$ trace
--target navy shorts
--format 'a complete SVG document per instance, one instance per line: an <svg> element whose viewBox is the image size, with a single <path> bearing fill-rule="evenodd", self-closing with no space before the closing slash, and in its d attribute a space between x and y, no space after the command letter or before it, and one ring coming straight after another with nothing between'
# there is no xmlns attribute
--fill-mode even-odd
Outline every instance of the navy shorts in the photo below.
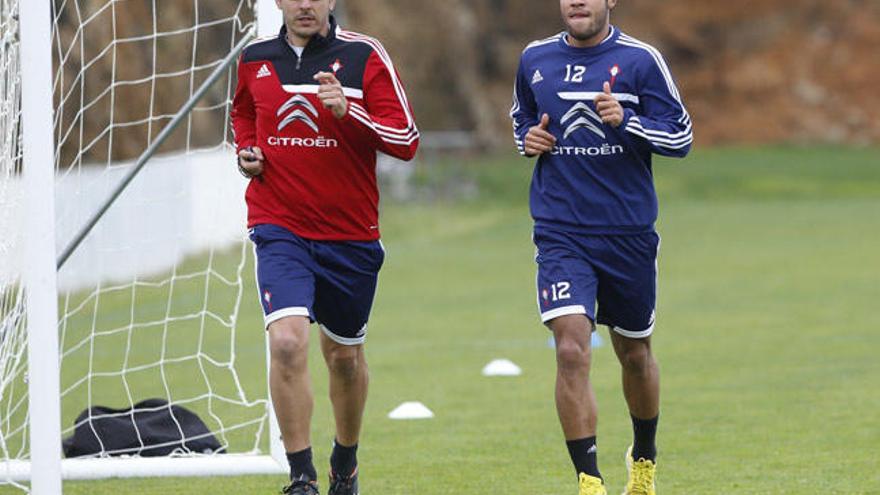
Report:
<svg viewBox="0 0 880 495"><path fill-rule="evenodd" d="M656 232L628 235L604 235L570 233L536 227L534 235L538 268L537 283L537 301L543 323L561 316L582 313L598 324L606 325L619 334L631 338L646 338L653 332L655 315L657 262L660 239Z"/></svg>
<svg viewBox="0 0 880 495"><path fill-rule="evenodd" d="M265 317L266 329L273 322L288 316L302 316L318 323L329 338L343 345L358 345L364 342L370 313L377 285L378 273L384 261L384 251L380 241L315 241L302 238L279 226L264 223L251 229L250 237L255 246L257 286Z"/></svg>

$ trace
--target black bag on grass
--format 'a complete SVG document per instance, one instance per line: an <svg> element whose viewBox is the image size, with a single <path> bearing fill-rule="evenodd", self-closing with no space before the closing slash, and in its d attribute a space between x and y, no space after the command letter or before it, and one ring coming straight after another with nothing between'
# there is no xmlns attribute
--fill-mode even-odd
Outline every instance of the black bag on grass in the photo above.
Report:
<svg viewBox="0 0 880 495"><path fill-rule="evenodd" d="M66 457L78 457L104 455L166 456L175 453L221 453L225 450L200 418L193 412L180 406L172 405L162 399L146 399L127 409L114 409L97 405L83 411L76 419L74 434L63 440L63 450Z"/></svg>

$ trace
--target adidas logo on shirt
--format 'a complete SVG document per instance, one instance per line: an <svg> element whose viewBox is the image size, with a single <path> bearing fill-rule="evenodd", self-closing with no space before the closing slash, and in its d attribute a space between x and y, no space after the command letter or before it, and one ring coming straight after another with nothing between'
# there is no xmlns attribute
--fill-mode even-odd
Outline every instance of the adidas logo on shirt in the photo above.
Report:
<svg viewBox="0 0 880 495"><path fill-rule="evenodd" d="M266 64L263 64L262 66L257 73L256 77L257 79L265 77L271 76L271 72Z"/></svg>
<svg viewBox="0 0 880 495"><path fill-rule="evenodd" d="M542 75L538 69L534 73L531 83L533 85L538 83L544 80L544 79Z"/></svg>

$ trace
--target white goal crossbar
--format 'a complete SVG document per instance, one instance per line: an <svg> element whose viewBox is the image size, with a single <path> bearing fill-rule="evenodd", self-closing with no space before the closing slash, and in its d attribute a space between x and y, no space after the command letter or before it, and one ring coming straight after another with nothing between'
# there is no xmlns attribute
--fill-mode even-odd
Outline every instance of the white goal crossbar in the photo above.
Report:
<svg viewBox="0 0 880 495"><path fill-rule="evenodd" d="M288 470L269 455L224 454L208 456L130 457L117 457L86 459L65 459L61 461L61 477L66 480L78 480L150 477L184 477L229 476L271 474L283 474ZM27 481L31 479L32 463L27 461L12 461L0 466L0 474L8 475L14 481Z"/></svg>

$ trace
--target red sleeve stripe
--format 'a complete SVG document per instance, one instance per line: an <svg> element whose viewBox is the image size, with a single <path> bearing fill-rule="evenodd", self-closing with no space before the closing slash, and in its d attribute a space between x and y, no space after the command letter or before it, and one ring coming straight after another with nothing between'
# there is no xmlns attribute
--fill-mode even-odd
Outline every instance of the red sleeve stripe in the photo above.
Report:
<svg viewBox="0 0 880 495"><path fill-rule="evenodd" d="M408 125L407 129L411 128L415 129L414 119L410 111L410 107L401 83L391 60L384 48L376 39L355 33L339 29L337 32L337 37L346 41L365 43L373 48L388 70L394 86L396 94L401 105L402 110L406 117Z"/></svg>
<svg viewBox="0 0 880 495"><path fill-rule="evenodd" d="M409 145L413 142L419 139L419 135L415 130L402 134L397 130L394 134L381 130L376 127L384 127L372 121L368 114L356 103L350 103L349 108L349 112L351 116L371 129L385 141L391 144Z"/></svg>
<svg viewBox="0 0 880 495"><path fill-rule="evenodd" d="M384 136L380 134L381 139L386 143L407 146L411 145L415 141L419 139L418 135L412 136L405 140L394 139ZM354 112L349 112L352 117L378 133L375 128L374 123L370 120L365 118Z"/></svg>
<svg viewBox="0 0 880 495"><path fill-rule="evenodd" d="M364 109L355 103L350 103L350 112L357 115L362 118L370 121L372 129L383 138L385 137L393 139L404 139L413 136L418 137L418 133L415 129L407 131L392 130L374 121Z"/></svg>
<svg viewBox="0 0 880 495"><path fill-rule="evenodd" d="M349 112L351 116L373 130L383 140L391 144L409 145L410 144L419 138L418 133L411 133L403 135L398 135L387 133L376 128L377 124L370 119L363 111L358 109L354 105L350 105L350 109Z"/></svg>
<svg viewBox="0 0 880 495"><path fill-rule="evenodd" d="M381 133L387 134L391 137L405 137L418 134L417 130L411 128L408 130L401 130L382 125L372 120L368 112L359 104L355 102L350 102L350 111L355 112L372 121L374 129Z"/></svg>

